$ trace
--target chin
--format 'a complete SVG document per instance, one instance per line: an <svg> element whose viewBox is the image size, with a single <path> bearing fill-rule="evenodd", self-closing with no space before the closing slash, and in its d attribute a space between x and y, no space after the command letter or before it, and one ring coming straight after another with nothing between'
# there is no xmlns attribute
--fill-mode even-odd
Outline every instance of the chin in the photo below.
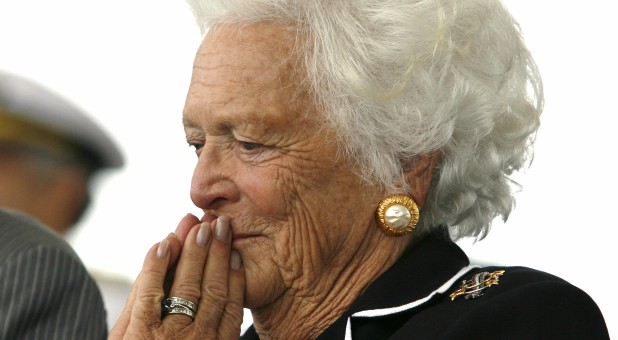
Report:
<svg viewBox="0 0 618 340"><path fill-rule="evenodd" d="M244 304L244 308L252 309L258 309L267 305L273 302L276 298L271 297L264 284L258 281L252 280L249 275L247 278L245 291Z"/></svg>
<svg viewBox="0 0 618 340"><path fill-rule="evenodd" d="M274 302L282 295L285 290L281 280L277 280L279 273L272 261L266 260L264 265L252 261L246 264L244 268L246 278L246 282L244 302L244 307L251 309L258 309Z"/></svg>

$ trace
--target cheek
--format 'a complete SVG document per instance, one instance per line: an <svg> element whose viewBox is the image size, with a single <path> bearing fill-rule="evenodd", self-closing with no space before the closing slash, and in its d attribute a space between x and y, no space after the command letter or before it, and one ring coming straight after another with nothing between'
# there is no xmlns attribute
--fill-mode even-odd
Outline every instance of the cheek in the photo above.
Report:
<svg viewBox="0 0 618 340"><path fill-rule="evenodd" d="M355 176L339 169L324 169L312 171L307 167L292 169L285 167L265 167L252 169L236 180L237 185L242 188L243 194L250 202L250 214L248 223L259 224L264 221L268 227L269 241L260 248L252 249L248 273L248 282L255 283L260 282L257 287L251 284L251 289L257 289L269 280L271 287L303 289L312 284L326 271L340 260L337 256L345 246L355 248L366 233L368 222L373 214L365 204L367 191L360 188L359 183L352 180Z"/></svg>
<svg viewBox="0 0 618 340"><path fill-rule="evenodd" d="M301 221L300 230L297 231L303 239L303 246L308 245L313 253L311 257L313 261L328 263L345 248L354 248L366 236L374 221L375 202L379 202L380 196L378 189L366 186L352 173L346 168L336 167L321 172L317 177L306 183L307 177L299 179L303 183L298 192L299 197L295 202L294 210L298 214L297 221Z"/></svg>
<svg viewBox="0 0 618 340"><path fill-rule="evenodd" d="M252 275L260 276L265 275L279 277L286 287L292 286L292 281L301 273L302 263L307 263L307 258L320 253L316 248L316 237L322 234L316 232L316 226L312 220L313 209L304 205L302 187L299 182L295 181L291 171L284 167L265 167L252 169L242 176L236 179L236 183L241 189L250 206L245 206L252 212L246 215L247 223L264 225L270 240L259 251L260 255L250 260L256 262L252 264ZM270 270L278 272L275 276Z"/></svg>
<svg viewBox="0 0 618 340"><path fill-rule="evenodd" d="M290 222L294 213L290 213L291 191L283 179L285 175L279 168L271 167L256 167L236 178L235 182L242 192L245 200L241 209L245 209L241 216L241 224L261 226L268 237L249 247L239 250L244 261L247 284L245 300L245 308L255 308L270 303L278 298L289 288L298 269L295 264L300 262L295 253L290 230L295 229Z"/></svg>
<svg viewBox="0 0 618 340"><path fill-rule="evenodd" d="M287 211L287 197L285 189L280 184L280 177L277 171L273 171L267 168L255 168L245 174L235 181L245 197L250 201L256 213L269 219L278 220L285 220L285 216Z"/></svg>

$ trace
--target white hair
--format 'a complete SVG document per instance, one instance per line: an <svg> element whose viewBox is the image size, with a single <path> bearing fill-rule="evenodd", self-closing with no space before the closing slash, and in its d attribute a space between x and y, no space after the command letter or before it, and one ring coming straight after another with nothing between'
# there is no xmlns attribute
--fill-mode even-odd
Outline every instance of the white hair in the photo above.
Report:
<svg viewBox="0 0 618 340"><path fill-rule="evenodd" d="M543 106L542 85L536 66L523 42L519 26L498 0L188 0L203 32L216 24L270 22L295 31L299 35L294 47L303 60L307 78L316 101L325 112L331 125L337 133L342 151L358 164L359 174L366 181L380 184L391 193L407 191L404 172L418 155L440 150L441 160L435 171L431 190L421 212L421 220L417 229L423 232L442 226L448 227L453 238L485 236L497 215L506 219L514 206L513 181L508 177L527 163Z"/></svg>

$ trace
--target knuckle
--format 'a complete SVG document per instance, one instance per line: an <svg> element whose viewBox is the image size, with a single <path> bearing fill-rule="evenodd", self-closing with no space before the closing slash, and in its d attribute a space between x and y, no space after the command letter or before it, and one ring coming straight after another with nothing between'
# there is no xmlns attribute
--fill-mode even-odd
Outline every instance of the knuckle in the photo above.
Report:
<svg viewBox="0 0 618 340"><path fill-rule="evenodd" d="M220 315L223 310L225 309L226 303L226 297L222 296L206 294L203 297L204 301L210 308L209 310L213 312L213 314L218 315Z"/></svg>
<svg viewBox="0 0 618 340"><path fill-rule="evenodd" d="M158 331L156 335L156 339L159 340L173 340L178 339L178 332L171 329L172 328L165 327L161 327Z"/></svg>
<svg viewBox="0 0 618 340"><path fill-rule="evenodd" d="M243 306L243 302L241 299L240 301L233 299L229 299L231 300L227 301L226 308L226 310L230 310L239 311L241 314L242 315Z"/></svg>
<svg viewBox="0 0 618 340"><path fill-rule="evenodd" d="M162 288L158 287L141 287L139 294L142 298L146 298L149 300L155 301L159 298L163 298L163 292Z"/></svg>
<svg viewBox="0 0 618 340"><path fill-rule="evenodd" d="M212 281L205 284L203 292L205 298L209 299L210 301L215 303L223 308L227 301L227 297L228 291L227 286L225 283L217 281Z"/></svg>
<svg viewBox="0 0 618 340"><path fill-rule="evenodd" d="M200 291L199 284L184 282L174 283L171 296L175 296L190 300L194 303L198 301L200 295Z"/></svg>
<svg viewBox="0 0 618 340"><path fill-rule="evenodd" d="M139 296L138 297L140 303L147 305L159 303L164 297L164 292L159 288L151 287L153 288L143 288L140 292Z"/></svg>
<svg viewBox="0 0 618 340"><path fill-rule="evenodd" d="M166 274L166 268L159 266L145 266L142 270L140 274L140 276L141 276L154 277L152 276L158 277Z"/></svg>

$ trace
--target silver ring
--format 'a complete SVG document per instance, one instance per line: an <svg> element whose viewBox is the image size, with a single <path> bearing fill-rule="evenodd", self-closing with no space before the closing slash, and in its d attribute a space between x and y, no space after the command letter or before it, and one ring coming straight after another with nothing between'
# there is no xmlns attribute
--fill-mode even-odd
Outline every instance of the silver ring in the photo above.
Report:
<svg viewBox="0 0 618 340"><path fill-rule="evenodd" d="M194 312L198 311L196 305L192 302L186 299L178 297L170 297L163 300L163 302L167 303L170 307L179 306L184 306L190 309Z"/></svg>
<svg viewBox="0 0 618 340"><path fill-rule="evenodd" d="M178 297L171 297L161 300L161 306L162 318L170 314L183 314L188 316L194 319L195 315L197 309L194 303L186 299Z"/></svg>
<svg viewBox="0 0 618 340"><path fill-rule="evenodd" d="M189 316L191 319L195 319L195 312L185 306L177 306L172 308L168 311L164 313L164 317L171 314L181 314Z"/></svg>

